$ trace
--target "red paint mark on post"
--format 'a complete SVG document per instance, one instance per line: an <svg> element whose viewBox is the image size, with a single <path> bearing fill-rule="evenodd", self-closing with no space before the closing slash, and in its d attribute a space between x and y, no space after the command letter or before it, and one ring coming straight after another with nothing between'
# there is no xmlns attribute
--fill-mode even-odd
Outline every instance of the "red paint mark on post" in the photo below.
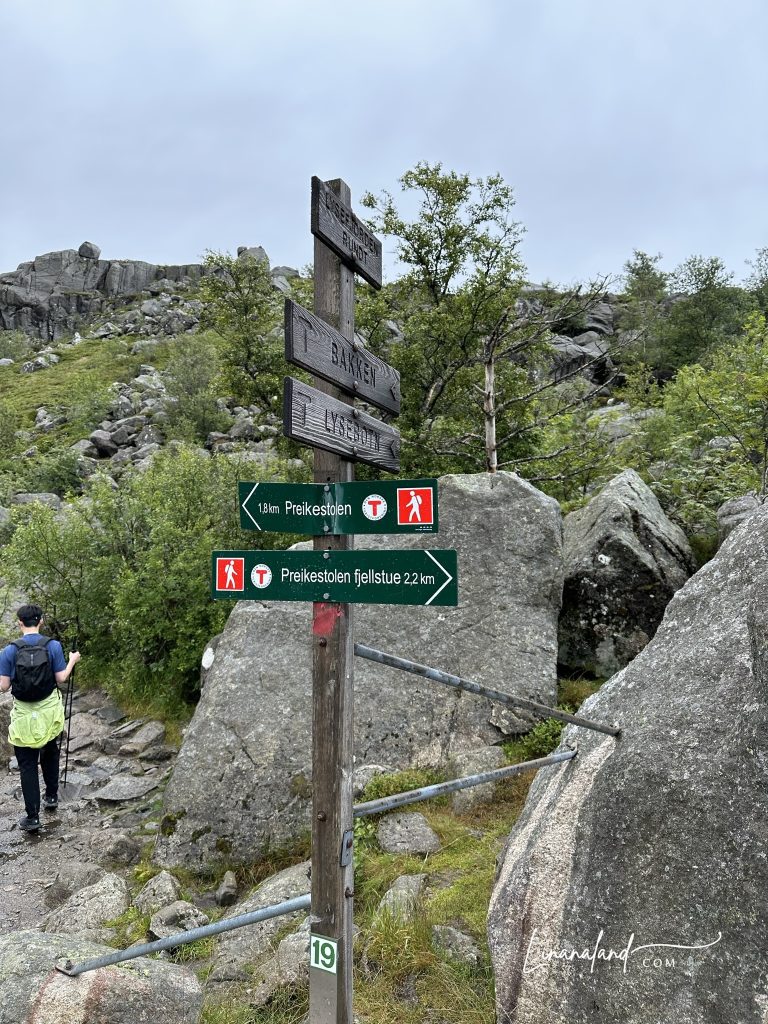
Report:
<svg viewBox="0 0 768 1024"><path fill-rule="evenodd" d="M315 602L313 606L313 634L319 636L330 636L335 628L336 621L341 615L341 607L337 604Z"/></svg>

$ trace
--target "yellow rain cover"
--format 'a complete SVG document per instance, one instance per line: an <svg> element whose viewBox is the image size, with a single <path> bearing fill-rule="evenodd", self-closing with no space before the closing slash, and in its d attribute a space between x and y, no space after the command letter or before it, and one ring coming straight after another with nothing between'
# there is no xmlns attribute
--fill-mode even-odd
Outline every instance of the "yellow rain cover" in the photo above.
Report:
<svg viewBox="0 0 768 1024"><path fill-rule="evenodd" d="M35 748L42 747L61 733L64 727L64 706L58 689L42 701L33 702L13 701L8 735L10 743L16 746Z"/></svg>

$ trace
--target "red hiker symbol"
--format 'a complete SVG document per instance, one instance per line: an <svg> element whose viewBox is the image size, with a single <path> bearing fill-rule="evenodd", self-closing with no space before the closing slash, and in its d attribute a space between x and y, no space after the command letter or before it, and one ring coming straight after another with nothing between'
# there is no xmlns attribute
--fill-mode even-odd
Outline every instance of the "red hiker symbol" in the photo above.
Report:
<svg viewBox="0 0 768 1024"><path fill-rule="evenodd" d="M216 589L224 591L244 591L244 559L234 557L216 558Z"/></svg>
<svg viewBox="0 0 768 1024"><path fill-rule="evenodd" d="M398 488L397 494L398 498L398 525L418 523L424 525L432 525L434 521L433 508L433 495L432 488Z"/></svg>

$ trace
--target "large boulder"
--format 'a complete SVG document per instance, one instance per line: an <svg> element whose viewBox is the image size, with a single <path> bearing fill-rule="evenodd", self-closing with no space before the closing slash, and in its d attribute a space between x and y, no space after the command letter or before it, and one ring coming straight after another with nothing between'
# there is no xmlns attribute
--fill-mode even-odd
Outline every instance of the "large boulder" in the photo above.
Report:
<svg viewBox="0 0 768 1024"><path fill-rule="evenodd" d="M198 1024L202 1005L202 989L194 974L184 967L163 961L142 958L121 965L98 969L73 978L54 970L58 960L70 959L75 963L112 953L112 949L73 937L22 930L0 937L0 1024L97 1024L136 1024L149 1021L165 1024Z"/></svg>
<svg viewBox="0 0 768 1024"><path fill-rule="evenodd" d="M65 934L89 933L98 934L106 922L121 916L130 907L130 898L126 882L121 876L111 873L103 875L91 884L74 890L67 900L48 914L44 926L46 932Z"/></svg>
<svg viewBox="0 0 768 1024"><path fill-rule="evenodd" d="M569 514L564 521L565 582L559 629L559 662L567 671L607 677L626 665L652 639L672 595L684 584L694 569L694 557L683 532L667 518L655 496L634 470L629 469L618 475L585 507Z"/></svg>
<svg viewBox="0 0 768 1024"><path fill-rule="evenodd" d="M202 863L218 857L246 858L265 845L288 842L307 827L311 786L311 608L310 604L241 601L233 611L207 673L201 697L164 796L165 823L158 838L156 858L163 865ZM460 604L457 609L384 606L357 606L355 637L360 642L550 704L556 693L556 623L562 586L561 521L558 504L514 474L445 477L440 483L440 534L358 538L359 548L457 548ZM446 766L451 753L488 745L529 727L529 723L478 698L359 659L355 663L356 756L359 764Z"/></svg>
<svg viewBox="0 0 768 1024"><path fill-rule="evenodd" d="M581 707L585 717L622 724L620 739L568 726L562 743L578 743L578 756L566 766L540 770L503 855L489 910L488 935L495 970L498 1018L510 1024L656 1024L660 1022L765 1024L768 1007L768 796L768 508L763 507L727 540L717 555L673 597L656 636L634 662L615 676ZM606 958L630 945L624 960Z"/></svg>

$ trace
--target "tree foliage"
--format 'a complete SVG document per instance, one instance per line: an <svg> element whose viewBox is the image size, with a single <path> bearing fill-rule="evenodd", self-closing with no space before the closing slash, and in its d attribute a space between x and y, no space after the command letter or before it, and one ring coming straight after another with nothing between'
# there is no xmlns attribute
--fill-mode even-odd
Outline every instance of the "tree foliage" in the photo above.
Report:
<svg viewBox="0 0 768 1024"><path fill-rule="evenodd" d="M653 257L635 250L632 259L625 264L625 293L627 304L624 321L626 327L636 332L634 356L650 366L659 379L668 380L683 366L700 361L721 344L727 343L738 335L746 317L757 305L749 292L733 285L733 277L719 257L689 256L669 275L659 269L660 253Z"/></svg>
<svg viewBox="0 0 768 1024"><path fill-rule="evenodd" d="M65 636L78 635L84 653L83 674L108 685L116 696L172 713L197 695L200 655L210 637L222 630L228 606L210 599L210 558L212 549L257 546L261 537L241 533L237 508L237 480L250 474L248 463L224 456L211 458L177 445L157 455L146 471L127 474L116 491L106 479L97 480L88 495L75 500L61 514L39 504L15 512L17 526L4 552L4 576L32 599L39 600ZM275 463L274 471L280 476L289 471Z"/></svg>
<svg viewBox="0 0 768 1024"><path fill-rule="evenodd" d="M644 455L655 479L655 487L667 510L690 530L715 527L717 507L724 501L752 490L764 499L768 491L768 331L764 315L755 312L747 319L742 335L713 352L705 365L695 364L683 367L664 388L660 415L649 419L634 454L638 460Z"/></svg>
<svg viewBox="0 0 768 1024"><path fill-rule="evenodd" d="M266 410L280 415L282 403L283 348L278 328L282 306L278 294L272 285L267 261L245 254L235 257L225 253L208 251L204 261L205 273L201 280L200 291L204 303L203 324L214 331L220 339L221 372L220 383L243 405L257 404Z"/></svg>
<svg viewBox="0 0 768 1024"><path fill-rule="evenodd" d="M401 371L404 408L399 423L404 438L403 465L405 472L471 471L523 465L538 455L544 426L573 406L559 400L555 379L547 372L551 361L547 345L554 325L583 312L598 292L579 289L553 296L534 313L521 311L519 301L525 273L518 251L523 228L513 219L514 195L498 174L480 180L421 161L399 179L407 203L415 195L419 206L414 220L404 217L391 193L363 196L363 204L372 211L371 227L393 239L404 274L376 295L366 290L358 304L358 323L368 336L372 347ZM395 320L403 333L391 330Z"/></svg>

